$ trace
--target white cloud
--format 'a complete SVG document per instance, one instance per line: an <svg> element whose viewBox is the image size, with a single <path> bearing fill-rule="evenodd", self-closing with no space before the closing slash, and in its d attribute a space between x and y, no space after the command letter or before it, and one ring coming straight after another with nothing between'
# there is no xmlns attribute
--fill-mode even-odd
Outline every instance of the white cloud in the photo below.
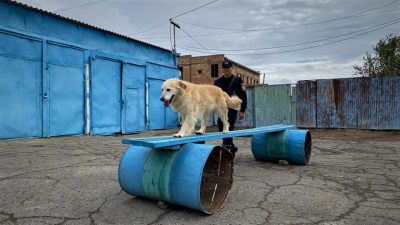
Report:
<svg viewBox="0 0 400 225"><path fill-rule="evenodd" d="M192 36L205 34L234 32L218 29L211 29L190 25L179 21L189 22L206 26L234 29L258 29L318 22L356 14L363 11L389 4L392 0L379 1L373 0L284 0L218 0L217 2L200 9L176 18L181 27ZM353 64L360 64L366 51L371 51L374 44L387 35L393 33L400 34L400 27L399 23L380 30L338 43L310 49L279 54L251 55L230 55L228 54L259 53L269 53L273 52L298 49L328 42L319 42L314 44L259 51L232 52L215 50L211 52L218 54L223 54L239 63L255 70L259 70L266 73L266 79L267 83L295 82L302 79L321 79L345 77L351 77L353 73ZM62 15L109 30L124 34L128 34L143 31L163 23L170 18L210 2L209 0L192 1L176 0L133 1L127 0L108 0L104 2L66 11L58 12ZM336 21L291 29L250 32L244 32L226 35L199 37L193 37L208 49L240 49L261 48L295 44L318 40L345 34L380 24L398 18L399 10L389 13L385 13ZM82 1L76 0L65 1L59 0L20 0L21 2L50 11L93 2L89 0ZM148 37L170 37L169 23L160 27L132 37L169 49L171 45L169 38L161 39L140 39ZM186 46L201 47L190 38L176 38L177 46ZM373 13L400 8L400 1L385 8L366 12ZM190 54L195 56L208 54L178 48L179 52L184 55ZM184 32L178 29L177 36L187 36ZM313 62L312 59L323 59L323 62Z"/></svg>
<svg viewBox="0 0 400 225"><path fill-rule="evenodd" d="M321 61L319 62L297 63L286 63L266 65L259 65L265 69L260 70L263 75L265 72L265 83L272 84L295 83L299 80L309 80L324 79L341 78L352 77L353 73L353 65L362 63L359 61L353 61L346 63L335 63L331 61Z"/></svg>

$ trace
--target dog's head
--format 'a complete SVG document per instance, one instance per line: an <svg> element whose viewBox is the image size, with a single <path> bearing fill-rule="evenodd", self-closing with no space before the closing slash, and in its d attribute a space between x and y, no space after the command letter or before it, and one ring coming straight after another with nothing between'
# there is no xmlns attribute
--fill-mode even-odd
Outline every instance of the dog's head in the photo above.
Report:
<svg viewBox="0 0 400 225"><path fill-rule="evenodd" d="M160 98L161 101L163 101L165 106L168 107L174 99L174 97L180 94L183 90L187 88L187 87L181 80L175 79L169 79L165 81L162 86L162 94Z"/></svg>

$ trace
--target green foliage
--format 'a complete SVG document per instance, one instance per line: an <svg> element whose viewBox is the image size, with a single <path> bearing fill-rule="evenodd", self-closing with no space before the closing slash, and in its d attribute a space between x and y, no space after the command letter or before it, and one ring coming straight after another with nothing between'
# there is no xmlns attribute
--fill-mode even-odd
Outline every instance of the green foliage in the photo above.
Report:
<svg viewBox="0 0 400 225"><path fill-rule="evenodd" d="M363 57L365 63L361 66L357 65L353 66L354 70L354 75L360 75L364 77L370 77L393 76L400 76L400 36L390 34L386 38L379 41L376 46L373 46L373 53L366 52L366 56Z"/></svg>

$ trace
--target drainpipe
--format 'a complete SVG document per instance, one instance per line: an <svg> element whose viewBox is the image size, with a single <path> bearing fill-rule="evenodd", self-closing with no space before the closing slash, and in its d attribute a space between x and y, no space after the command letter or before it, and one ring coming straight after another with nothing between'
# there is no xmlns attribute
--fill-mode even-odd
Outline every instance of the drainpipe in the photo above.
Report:
<svg viewBox="0 0 400 225"><path fill-rule="evenodd" d="M146 80L146 85L145 83L146 87L146 123L147 129L148 131L149 121L149 83L147 79Z"/></svg>

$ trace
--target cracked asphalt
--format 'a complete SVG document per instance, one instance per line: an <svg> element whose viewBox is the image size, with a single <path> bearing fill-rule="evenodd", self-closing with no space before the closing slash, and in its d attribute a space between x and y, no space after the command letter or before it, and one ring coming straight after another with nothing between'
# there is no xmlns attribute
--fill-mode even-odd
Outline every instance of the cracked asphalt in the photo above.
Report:
<svg viewBox="0 0 400 225"><path fill-rule="evenodd" d="M122 191L118 182L118 167L120 158L128 146L121 144L122 139L137 137L175 134L177 130L152 131L136 135L114 136L77 136L1 141L0 146L0 224L63 224L67 225L104 224L327 224L400 224L400 132L374 132L372 138L361 131L325 131L312 130L313 146L311 161L308 166L281 165L275 162L255 161L250 149L251 137L234 138L239 150L234 161L234 183L227 201L221 211L211 216L179 206L172 205L166 209L158 208L157 201L131 196ZM220 144L220 140L206 142L210 144ZM215 126L207 130L215 132Z"/></svg>

